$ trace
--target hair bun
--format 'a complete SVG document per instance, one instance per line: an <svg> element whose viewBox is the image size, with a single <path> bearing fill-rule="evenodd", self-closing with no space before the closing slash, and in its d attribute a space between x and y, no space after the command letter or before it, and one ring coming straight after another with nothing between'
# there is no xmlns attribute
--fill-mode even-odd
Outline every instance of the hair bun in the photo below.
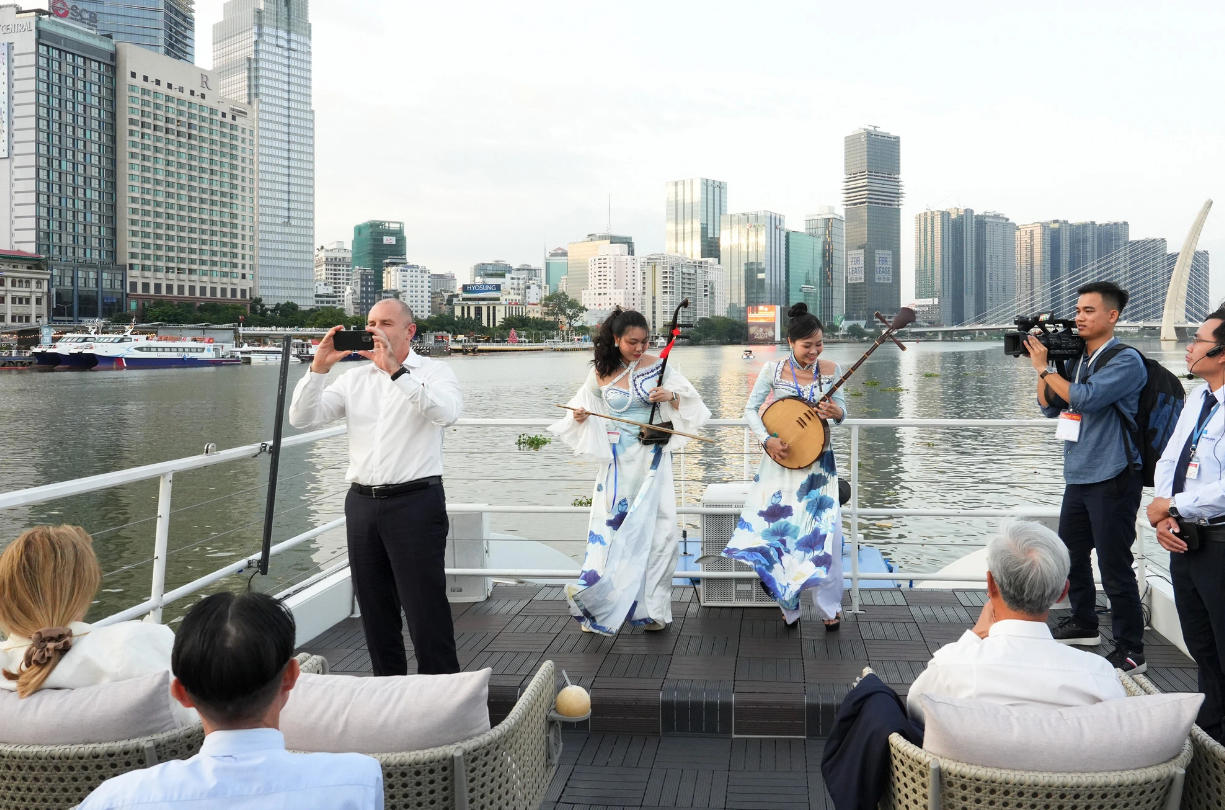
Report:
<svg viewBox="0 0 1225 810"><path fill-rule="evenodd" d="M807 314L809 311L806 303L800 302L791 306L787 313L789 318L797 318Z"/></svg>

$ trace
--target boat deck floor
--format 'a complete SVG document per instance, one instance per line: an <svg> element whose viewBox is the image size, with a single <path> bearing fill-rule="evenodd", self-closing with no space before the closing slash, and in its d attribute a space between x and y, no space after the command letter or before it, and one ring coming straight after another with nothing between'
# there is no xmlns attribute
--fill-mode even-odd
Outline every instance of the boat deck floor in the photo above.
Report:
<svg viewBox="0 0 1225 810"><path fill-rule="evenodd" d="M580 724L567 724L565 752L544 806L556 810L591 810L622 807L821 808L829 806L819 767L822 748L839 704L864 666L869 666L902 696L938 647L957 639L974 624L986 596L982 590L871 589L862 591L862 613L844 615L840 631L828 633L809 603L796 626L786 627L777 608L701 607L694 588L673 588L673 624L657 634L626 627L615 639L579 631L559 586L498 585L486 602L452 604L460 664L466 672L491 667L490 712L493 724L505 716L542 661L549 660L592 693L593 717ZM359 618L349 618L302 646L301 650L325 656L335 674L371 675ZM1195 662L1151 629L1144 636L1149 678L1165 691L1196 691ZM1104 655L1113 649L1104 595L1098 595L1103 644L1086 650ZM410 672L415 672L411 643L405 632ZM1052 624L1067 611L1053 611Z"/></svg>

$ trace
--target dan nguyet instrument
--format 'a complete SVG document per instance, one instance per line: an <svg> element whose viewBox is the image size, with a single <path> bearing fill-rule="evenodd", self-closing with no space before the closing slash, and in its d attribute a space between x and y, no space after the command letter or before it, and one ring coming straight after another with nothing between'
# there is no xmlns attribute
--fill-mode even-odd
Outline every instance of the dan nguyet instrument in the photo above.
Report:
<svg viewBox="0 0 1225 810"><path fill-rule="evenodd" d="M915 312L909 308L901 308L890 324L878 311L874 316L888 327L868 349L816 403L811 403L801 397L783 397L772 403L761 416L768 432L789 446L787 454L780 464L789 469L803 469L811 465L829 448L828 422L817 413L816 404L830 400L832 394L842 386L873 352L887 340L893 340L904 351L906 347L894 338L894 334L915 320ZM820 370L814 369L816 375Z"/></svg>

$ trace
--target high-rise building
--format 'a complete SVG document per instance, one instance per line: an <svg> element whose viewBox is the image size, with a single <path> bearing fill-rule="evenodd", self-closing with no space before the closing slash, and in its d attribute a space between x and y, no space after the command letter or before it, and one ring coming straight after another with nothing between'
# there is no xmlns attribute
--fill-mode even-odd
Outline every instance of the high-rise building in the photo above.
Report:
<svg viewBox="0 0 1225 810"><path fill-rule="evenodd" d="M723 268L713 259L694 259L686 256L664 253L640 257L639 264L642 280L640 310L647 319L653 331L662 332L670 323L672 315L683 299L689 298L690 306L678 312L678 327L691 328L700 320L726 311L726 294Z"/></svg>
<svg viewBox="0 0 1225 810"><path fill-rule="evenodd" d="M471 269L473 283L498 283L508 275L514 268L508 263L502 260L495 260L491 262L483 262L474 264Z"/></svg>
<svg viewBox="0 0 1225 810"><path fill-rule="evenodd" d="M388 259L397 258L406 259L406 248L403 222L372 220L355 225L352 247L352 265L373 268L381 280L382 266Z"/></svg>
<svg viewBox="0 0 1225 810"><path fill-rule="evenodd" d="M1018 306L1032 314L1040 311L1053 310L1056 317L1066 318L1074 316L1076 299L1075 284L1069 284L1069 222L1055 220L1018 226L1016 233L1016 289Z"/></svg>
<svg viewBox="0 0 1225 810"><path fill-rule="evenodd" d="M118 255L128 263L128 309L143 317L144 307L155 300L176 303L247 303L257 287L257 163L253 107L199 88L216 85L212 72L132 44L117 44L119 111L117 118Z"/></svg>
<svg viewBox="0 0 1225 810"><path fill-rule="evenodd" d="M819 318L824 307L821 299L824 271L824 253L821 238L804 232L785 231L786 262L786 294L782 313L785 321L787 307L801 302L805 303L811 313Z"/></svg>
<svg viewBox="0 0 1225 810"><path fill-rule="evenodd" d="M457 280L455 274L450 272L442 273L432 272L430 276L430 292L454 293L457 289Z"/></svg>
<svg viewBox="0 0 1225 810"><path fill-rule="evenodd" d="M727 187L726 182L698 178L689 180L671 181L666 184L666 224L665 253L686 256L693 259L706 258L720 259L720 231L721 217L727 213Z"/></svg>
<svg viewBox="0 0 1225 810"><path fill-rule="evenodd" d="M549 251L545 261L545 278L546 294L558 292L560 279L568 273L568 260L566 248L559 247Z"/></svg>
<svg viewBox="0 0 1225 810"><path fill-rule="evenodd" d="M642 285L642 276L638 258L629 254L627 244L604 244L599 247L599 252L589 260L588 274L589 286L582 293L581 303L594 316L610 312L617 306L627 309L638 309Z"/></svg>
<svg viewBox="0 0 1225 810"><path fill-rule="evenodd" d="M960 324L973 317L976 297L974 266L976 251L975 243L976 233L975 224L977 216L970 208L948 208L950 236L949 273L942 287L941 314L942 320L949 325Z"/></svg>
<svg viewBox="0 0 1225 810"><path fill-rule="evenodd" d="M872 319L874 312L895 313L900 307L900 209L903 195L900 177L900 138L873 128L859 129L845 138L845 164L844 198L846 225L846 307L848 319L862 323Z"/></svg>
<svg viewBox="0 0 1225 810"><path fill-rule="evenodd" d="M927 210L916 215L915 232L915 270L914 281L916 313L920 321L932 324L942 324L941 311L942 283L949 274L950 254L950 219L948 211L935 211Z"/></svg>
<svg viewBox="0 0 1225 810"><path fill-rule="evenodd" d="M824 323L840 323L845 314L845 222L842 216L836 213L833 206L823 206L814 214L807 216L805 222L805 232L821 240L822 257L819 298L821 309L815 312Z"/></svg>
<svg viewBox="0 0 1225 810"><path fill-rule="evenodd" d="M722 218L720 228L720 261L727 274L727 308L723 315L743 321L747 318L747 306L772 305L786 305L786 240L785 217L767 210L747 213L725 214Z"/></svg>
<svg viewBox="0 0 1225 810"><path fill-rule="evenodd" d="M71 4L67 2L49 2L49 8L54 15L85 26L113 39L117 43L130 43L189 64L194 64L194 0L145 0L138 2L131 0L74 0Z"/></svg>
<svg viewBox="0 0 1225 810"><path fill-rule="evenodd" d="M352 266L352 251L346 248L344 241L336 241L316 248L314 264L314 279L316 283L323 282L335 290L342 290L351 282Z"/></svg>
<svg viewBox="0 0 1225 810"><path fill-rule="evenodd" d="M345 303L346 315L365 317L371 307L380 300L380 292L382 288L382 268L377 272L371 268L353 265L350 284L345 288Z"/></svg>
<svg viewBox="0 0 1225 810"><path fill-rule="evenodd" d="M983 316L992 313L996 322L1010 322L1016 312L1000 316L996 314L1003 308L1015 304L1017 297L1017 263L1016 254L1017 244L1016 225L1004 215L994 212L985 212L974 217L974 307L973 316L967 315L966 322L983 322Z"/></svg>
<svg viewBox="0 0 1225 810"><path fill-rule="evenodd" d="M1185 308L1186 321L1190 324L1197 324L1205 320L1212 309L1209 296L1209 253L1205 250L1196 250L1191 265ZM1168 274L1171 278L1179 253L1171 253L1168 257Z"/></svg>
<svg viewBox="0 0 1225 810"><path fill-rule="evenodd" d="M427 317L430 312L430 292L431 280L428 268L414 264L392 264L384 266L383 275L383 290L394 290L402 301L408 304L417 318Z"/></svg>
<svg viewBox="0 0 1225 810"><path fill-rule="evenodd" d="M581 300L581 293L588 288L588 263L591 258L599 254L600 245L619 244L626 245L629 256L635 255L634 245L632 237L607 233L588 234L584 241L568 243L567 255L566 292L571 299Z"/></svg>
<svg viewBox="0 0 1225 810"><path fill-rule="evenodd" d="M223 7L223 20L213 26L213 70L218 79L220 95L247 104L257 103L258 173L258 293L266 304L293 301L304 307L313 304L314 195L314 114L311 105L311 29L308 17L308 0L228 0Z"/></svg>
<svg viewBox="0 0 1225 810"><path fill-rule="evenodd" d="M0 6L0 247L45 257L51 288L38 297L50 296L52 321L75 322L108 317L125 311L125 268L117 254L116 167L116 53L113 41L41 11L25 12L15 5Z"/></svg>
<svg viewBox="0 0 1225 810"><path fill-rule="evenodd" d="M1080 270L1096 262L1098 258L1098 224L1093 221L1070 223L1069 228L1069 268L1070 274L1074 275Z"/></svg>
<svg viewBox="0 0 1225 810"><path fill-rule="evenodd" d="M1174 265L1167 262L1167 241L1160 238L1129 240L1127 251L1126 273L1122 278L1112 278L1129 292L1129 302L1119 319L1131 322L1145 322L1160 321L1163 315L1165 302Z"/></svg>
<svg viewBox="0 0 1225 810"><path fill-rule="evenodd" d="M1125 221L1100 223L1096 227L1096 235L1097 241L1096 254L1097 258L1103 258L1115 254L1122 256L1130 239L1129 223Z"/></svg>
<svg viewBox="0 0 1225 810"><path fill-rule="evenodd" d="M943 211L926 211L916 215L915 278L916 303L926 320L948 326L960 324L973 315L975 303L975 214L971 208L956 208Z"/></svg>

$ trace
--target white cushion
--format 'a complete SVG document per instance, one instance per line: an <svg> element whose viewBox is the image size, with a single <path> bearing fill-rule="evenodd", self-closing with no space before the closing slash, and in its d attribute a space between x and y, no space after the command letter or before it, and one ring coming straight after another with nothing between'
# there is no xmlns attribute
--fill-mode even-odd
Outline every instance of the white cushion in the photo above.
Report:
<svg viewBox="0 0 1225 810"><path fill-rule="evenodd" d="M169 688L170 672L163 671L139 677L73 689L42 689L23 699L14 691L0 689L0 744L55 745L109 743L157 734L175 729L178 725L171 703Z"/></svg>
<svg viewBox="0 0 1225 810"><path fill-rule="evenodd" d="M1116 699L1083 706L1059 708L1002 705L973 700L933 695L921 695L925 719L924 750L945 758L976 765L1017 770L1051 772L1102 772L1150 767L1176 758L1180 753L1203 700L1203 695L1173 693Z"/></svg>
<svg viewBox="0 0 1225 810"><path fill-rule="evenodd" d="M280 727L289 750L316 752L394 753L419 750L466 741L489 730L488 689L491 668L478 671L444 675L417 675L370 678L341 675L301 674L280 717Z"/></svg>

